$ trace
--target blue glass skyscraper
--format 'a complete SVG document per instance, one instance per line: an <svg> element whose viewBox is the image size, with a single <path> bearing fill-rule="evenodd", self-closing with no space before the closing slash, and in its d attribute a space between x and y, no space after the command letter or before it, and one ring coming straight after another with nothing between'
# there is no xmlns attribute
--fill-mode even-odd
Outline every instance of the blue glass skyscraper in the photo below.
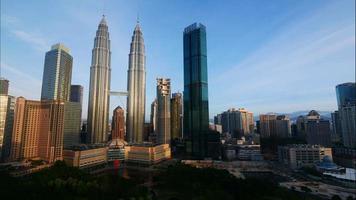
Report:
<svg viewBox="0 0 356 200"><path fill-rule="evenodd" d="M83 96L83 86L79 85L71 85L70 94L70 101L73 102L77 102L81 104L82 104Z"/></svg>
<svg viewBox="0 0 356 200"><path fill-rule="evenodd" d="M202 158L206 155L209 126L208 92L207 61L206 27L199 23L195 23L185 28L184 33L184 93L183 97L184 103L183 126L183 136L186 141L186 150L191 156L195 157Z"/></svg>
<svg viewBox="0 0 356 200"><path fill-rule="evenodd" d="M336 88L337 103L339 108L342 107L349 105L356 105L356 84L354 83L352 83L348 82L350 83L345 83L337 85Z"/></svg>
<svg viewBox="0 0 356 200"><path fill-rule="evenodd" d="M73 59L70 53L70 49L59 43L52 46L50 51L47 52L45 56L44 70L43 75L42 85L41 100L59 100L68 101L70 96L70 92L72 71L72 65Z"/></svg>
<svg viewBox="0 0 356 200"><path fill-rule="evenodd" d="M336 92L338 107L338 111L339 119L341 123L341 128L343 144L347 147L356 148L356 123L355 125L356 118L356 84L353 82L354 83L350 82L349 83L345 83L337 85L336 88Z"/></svg>

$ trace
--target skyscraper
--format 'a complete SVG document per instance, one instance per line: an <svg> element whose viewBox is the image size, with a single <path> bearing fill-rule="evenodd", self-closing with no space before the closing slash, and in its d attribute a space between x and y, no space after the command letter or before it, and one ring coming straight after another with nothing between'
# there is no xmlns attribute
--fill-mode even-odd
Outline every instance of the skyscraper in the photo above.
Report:
<svg viewBox="0 0 356 200"><path fill-rule="evenodd" d="M223 112L220 116L221 116L222 132L231 134L232 137L237 138L241 138L239 137L246 135L244 134L252 133L254 128L253 113L248 111L247 110L243 108L237 109L232 108L227 111Z"/></svg>
<svg viewBox="0 0 356 200"><path fill-rule="evenodd" d="M170 83L170 79L162 78L157 78L157 85L156 89L157 93L157 128L156 132L157 136L157 143L162 144L170 144L171 136L171 123L170 100L171 92Z"/></svg>
<svg viewBox="0 0 356 200"><path fill-rule="evenodd" d="M78 103L82 104L83 94L83 86L79 85L71 85L70 94L70 101L73 102L80 102Z"/></svg>
<svg viewBox="0 0 356 200"><path fill-rule="evenodd" d="M289 117L285 115L278 115L276 119L276 135L279 137L286 138L291 137L291 125Z"/></svg>
<svg viewBox="0 0 356 200"><path fill-rule="evenodd" d="M276 123L277 115L273 114L262 114L259 116L260 120L260 133L262 138L268 138L272 136L276 136Z"/></svg>
<svg viewBox="0 0 356 200"><path fill-rule="evenodd" d="M187 147L186 151L192 156L201 158L206 156L207 142L207 134L209 134L209 125L208 90L207 56L206 31L205 26L199 23L195 23L185 28L183 36L184 64L184 91L183 95L184 103L184 117L183 115L184 126L183 135L187 142L186 147Z"/></svg>
<svg viewBox="0 0 356 200"><path fill-rule="evenodd" d="M285 115L278 115L278 116L274 114L264 114L260 115L260 127L261 137L265 138L274 137L284 138L291 137L291 126L289 117Z"/></svg>
<svg viewBox="0 0 356 200"><path fill-rule="evenodd" d="M5 95L0 95L0 137L1 137L0 141L1 141L0 145L1 153L0 160L7 160L10 155L11 142L12 136L12 131L14 123L14 118L15 106L16 100L14 96L6 95L7 97L7 101L6 105L3 101Z"/></svg>
<svg viewBox="0 0 356 200"><path fill-rule="evenodd" d="M110 41L109 37L108 26L104 15L101 21L100 21L94 42L94 47L92 51L92 64L90 70L90 85L89 90L88 113L87 122L88 138L90 143L101 143L107 140L108 125L109 111L109 103L111 71L111 60Z"/></svg>
<svg viewBox="0 0 356 200"><path fill-rule="evenodd" d="M52 46L50 51L47 52L45 56L44 68L42 84L41 100L59 100L68 101L69 99L71 82L72 70L72 65L73 59L70 53L70 49L59 43Z"/></svg>
<svg viewBox="0 0 356 200"><path fill-rule="evenodd" d="M65 102L64 109L64 126L63 141L63 145L65 148L76 145L80 144L81 122L82 106L80 102L76 102L68 101L69 102Z"/></svg>
<svg viewBox="0 0 356 200"><path fill-rule="evenodd" d="M356 83L344 83L336 86L336 92L338 107L339 115L339 119L341 123L341 128L343 144L347 147L356 148L356 126L355 122L356 110Z"/></svg>
<svg viewBox="0 0 356 200"><path fill-rule="evenodd" d="M331 113L332 127L333 127L332 141L335 142L342 142L342 133L341 122L340 115L339 111L335 111Z"/></svg>
<svg viewBox="0 0 356 200"><path fill-rule="evenodd" d="M331 135L330 124L329 120L323 119L317 111L313 110L312 109L304 118L304 124L307 143L310 144L314 145L316 144L326 146L330 146L331 144Z"/></svg>
<svg viewBox="0 0 356 200"><path fill-rule="evenodd" d="M349 105L356 105L356 83L354 83L348 82L350 83L345 83L337 85L336 88L336 93L338 108L343 107Z"/></svg>
<svg viewBox="0 0 356 200"><path fill-rule="evenodd" d="M8 94L9 82L8 80L1 77L0 78L0 95L6 95Z"/></svg>
<svg viewBox="0 0 356 200"><path fill-rule="evenodd" d="M145 111L146 89L146 68L144 40L140 25L138 22L134 30L130 47L130 51L129 55L128 80L127 88L128 92L127 103L127 110L126 127L127 131L126 138L129 143L143 143L143 131L145 119Z"/></svg>
<svg viewBox="0 0 356 200"><path fill-rule="evenodd" d="M344 146L352 148L356 148L356 105L349 105L340 108L341 117L342 137Z"/></svg>
<svg viewBox="0 0 356 200"><path fill-rule="evenodd" d="M125 113L124 109L123 109L119 106L115 108L113 112L112 125L112 132L111 130L112 136L112 140L119 139L120 139L124 140L125 134Z"/></svg>
<svg viewBox="0 0 356 200"><path fill-rule="evenodd" d="M180 93L174 93L172 94L171 103L171 139L182 138L182 126L183 118L182 120L183 114L182 109L183 111L182 94Z"/></svg>
<svg viewBox="0 0 356 200"><path fill-rule="evenodd" d="M70 96L69 102L65 102L64 124L63 145L66 148L71 147L69 146L77 145L81 143L80 139L81 129L82 104L83 91L83 87L80 85L71 85Z"/></svg>
<svg viewBox="0 0 356 200"><path fill-rule="evenodd" d="M11 137L13 121L14 107L14 97L9 95L8 94L9 82L8 80L4 78L0 78L0 161L6 159L8 156L8 148L10 147L9 140L9 134Z"/></svg>
<svg viewBox="0 0 356 200"><path fill-rule="evenodd" d="M62 159L63 146L64 108L64 102L55 100L39 101L27 100L20 96L16 101L15 117L14 122L14 126L12 134L12 140L10 156L10 160L16 160L38 158L38 157L51 163Z"/></svg>
<svg viewBox="0 0 356 200"><path fill-rule="evenodd" d="M6 160L8 157L11 144L11 138L13 123L14 112L15 106L15 97L8 95L8 91L9 81L5 79L0 79L0 85L1 83L0 90L0 143L0 161L2 160Z"/></svg>

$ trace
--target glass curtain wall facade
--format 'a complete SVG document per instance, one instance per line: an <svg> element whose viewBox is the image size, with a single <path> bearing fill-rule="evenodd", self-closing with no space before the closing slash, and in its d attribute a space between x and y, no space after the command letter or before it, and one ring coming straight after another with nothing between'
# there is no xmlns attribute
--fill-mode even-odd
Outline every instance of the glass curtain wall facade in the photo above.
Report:
<svg viewBox="0 0 356 200"><path fill-rule="evenodd" d="M337 102L339 108L344 106L351 105L356 105L356 84L354 83L344 83L336 86L336 90Z"/></svg>
<svg viewBox="0 0 356 200"><path fill-rule="evenodd" d="M206 154L207 142L206 142L209 129L209 120L208 97L208 88L207 65L207 55L206 32L205 26L199 23L195 23L185 28L184 33L184 86L183 101L184 99L183 133L184 139L187 141L186 148L187 153L194 157L198 157L203 158Z"/></svg>
<svg viewBox="0 0 356 200"><path fill-rule="evenodd" d="M45 60L43 77L41 97L41 100L60 100L67 101L69 100L71 83L72 67L73 57L68 53L70 53L69 49L62 44L59 43L52 46L50 51L47 52L45 56Z"/></svg>
<svg viewBox="0 0 356 200"><path fill-rule="evenodd" d="M344 146L354 148L356 148L356 127L355 123L356 109L356 84L353 82L348 82L350 83L345 83L337 85L336 88L336 92L338 107L338 109L341 125L342 138Z"/></svg>

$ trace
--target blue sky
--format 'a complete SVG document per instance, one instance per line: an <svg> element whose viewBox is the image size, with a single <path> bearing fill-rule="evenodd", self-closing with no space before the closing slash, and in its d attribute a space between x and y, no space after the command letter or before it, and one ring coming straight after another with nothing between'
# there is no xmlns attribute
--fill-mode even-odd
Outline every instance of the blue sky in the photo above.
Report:
<svg viewBox="0 0 356 200"><path fill-rule="evenodd" d="M183 29L195 21L207 25L210 117L231 107L239 108L243 107L257 114L269 112L290 112L300 110L336 110L335 85L345 82L355 81L355 0L242 0L221 1L175 0L153 0L147 1L129 0L60 0L39 1L35 0L1 0L1 76L10 80L10 95L23 96L29 99L39 99L40 95L45 51L49 50L51 45L60 42L68 46L74 59L73 67L72 84L80 84L84 86L84 94L83 117L86 118L91 58L91 52L96 29L103 13L107 16L111 41L112 61L112 91L125 91L126 87L129 45L138 12L145 39L147 67L147 89L146 120L150 110L150 104L155 96L156 77L169 77L172 81L172 92L183 91L183 60L182 43ZM111 97L111 111L117 105L125 105L126 98Z"/></svg>

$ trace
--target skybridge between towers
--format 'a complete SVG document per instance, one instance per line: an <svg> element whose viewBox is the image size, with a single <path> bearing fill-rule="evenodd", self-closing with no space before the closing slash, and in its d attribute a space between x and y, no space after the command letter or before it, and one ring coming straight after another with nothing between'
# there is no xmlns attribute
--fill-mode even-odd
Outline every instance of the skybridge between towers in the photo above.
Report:
<svg viewBox="0 0 356 200"><path fill-rule="evenodd" d="M111 91L110 92L110 96L128 96L128 92L124 91L126 92Z"/></svg>

